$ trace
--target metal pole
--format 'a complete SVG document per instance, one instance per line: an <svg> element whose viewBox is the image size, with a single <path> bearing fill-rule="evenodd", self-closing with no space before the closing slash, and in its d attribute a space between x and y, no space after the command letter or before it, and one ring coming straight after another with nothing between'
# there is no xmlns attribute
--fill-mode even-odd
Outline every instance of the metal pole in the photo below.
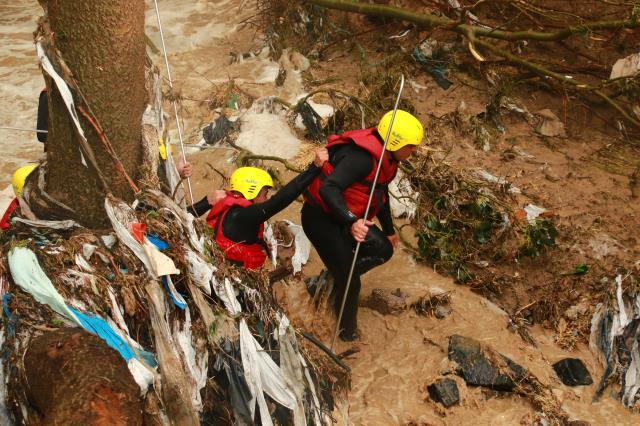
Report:
<svg viewBox="0 0 640 426"><path fill-rule="evenodd" d="M23 128L14 127L6 126L0 126L0 129L12 130L29 132L44 133L48 133L48 131L46 130L33 129Z"/></svg>
<svg viewBox="0 0 640 426"><path fill-rule="evenodd" d="M154 1L157 19L165 62L167 70L169 86L173 96L173 87L171 74L163 32L161 21L159 8L157 0ZM187 162L179 116L175 97L172 101L179 137L182 154L183 163ZM190 179L191 178L187 178L188 187L191 203L193 206L194 201ZM169 154L168 146L165 147L168 156Z"/></svg>
<svg viewBox="0 0 640 426"><path fill-rule="evenodd" d="M404 75L401 75L400 82L400 86L392 114L389 126L385 138L381 157L379 161L371 188L371 190L365 212L363 217L365 221L368 216L372 201L376 184L378 179L389 139L404 86ZM331 346L331 350L333 350L340 328L340 324L344 309L350 285L352 280L356 262L361 243L357 242L344 293Z"/></svg>

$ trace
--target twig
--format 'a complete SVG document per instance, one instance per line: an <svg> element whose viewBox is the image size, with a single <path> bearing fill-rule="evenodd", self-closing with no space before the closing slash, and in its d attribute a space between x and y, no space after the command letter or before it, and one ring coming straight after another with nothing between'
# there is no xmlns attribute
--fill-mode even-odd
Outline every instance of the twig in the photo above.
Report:
<svg viewBox="0 0 640 426"><path fill-rule="evenodd" d="M316 338L312 335L305 332L301 330L297 331L304 337L313 343L317 346L324 352L336 363L346 371L351 372L350 367L345 364L337 355Z"/></svg>

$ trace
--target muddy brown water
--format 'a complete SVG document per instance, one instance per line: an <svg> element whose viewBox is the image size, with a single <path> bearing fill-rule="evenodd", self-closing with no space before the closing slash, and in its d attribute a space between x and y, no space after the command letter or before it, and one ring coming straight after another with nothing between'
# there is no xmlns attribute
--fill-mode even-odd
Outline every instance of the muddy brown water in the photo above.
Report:
<svg viewBox="0 0 640 426"><path fill-rule="evenodd" d="M358 352L346 359L353 372L353 384L349 396L350 423L357 425L443 424L497 424L501 425L530 424L537 412L525 398L468 387L454 375L461 392L461 404L445 410L428 399L426 386L451 369L447 356L448 337L454 333L469 336L489 345L532 371L544 384L549 385L572 418L599 424L631 425L640 423L640 418L622 407L609 389L598 403L591 402L596 385L572 388L562 385L550 365L562 357L578 357L584 360L596 382L603 369L585 345L572 352L562 350L554 343L553 334L540 328L531 329L539 348L530 346L507 328L508 317L499 307L423 265L416 264L408 253L399 250L389 263L364 276L361 298L365 297L375 288L400 289L414 299L430 292L452 291L452 313L443 320L420 316L410 310L398 315L382 315L365 307L360 309L359 322L363 338L354 343L337 343L336 353L355 347ZM174 83L184 98L181 110L187 141L198 142L202 128L215 117L205 105L214 87L234 79L246 91L255 97L271 95L293 100L305 92L294 72L283 86L277 87L274 82L280 65L266 58L260 36L254 29L242 25L243 20L255 13L254 2L237 0L215 1L182 0L172 1L162 0L160 4ZM36 1L18 0L0 5L0 35L2 42L0 61L0 125L33 128L36 120L37 96L44 83L35 56L32 34L41 11ZM330 342L334 320L327 312L314 310L300 282L276 285L283 306L297 325L314 333L326 342ZM33 134L0 129L0 196L10 197L10 173L22 163L39 159L43 150ZM222 183L214 168L226 173L230 171L233 152L228 150L188 151L196 170L193 181L196 200ZM160 47L152 2L147 1L147 34ZM277 217L299 222L300 203L295 203ZM265 132L254 143L258 147L265 141L277 147L278 135ZM320 263L314 253L304 274L311 275L320 271ZM231 62L231 53L255 53L241 62ZM174 118L169 120L173 142L177 141ZM164 73L164 64L160 56L152 57Z"/></svg>

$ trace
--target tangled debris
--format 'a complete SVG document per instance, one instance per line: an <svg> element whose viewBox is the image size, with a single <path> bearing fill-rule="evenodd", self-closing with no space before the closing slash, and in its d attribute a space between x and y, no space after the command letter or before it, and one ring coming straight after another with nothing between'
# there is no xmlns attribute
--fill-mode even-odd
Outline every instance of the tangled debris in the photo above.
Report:
<svg viewBox="0 0 640 426"><path fill-rule="evenodd" d="M599 382L594 400L598 400L610 383L616 379L620 386L619 396L625 407L634 407L640 399L640 294L638 286L639 282L633 275L628 274L624 277L620 274L615 278L615 289L606 301L598 305L591 321L591 333L589 343L590 349L597 355L605 370ZM623 291L623 280L627 288Z"/></svg>
<svg viewBox="0 0 640 426"><path fill-rule="evenodd" d="M8 381L7 395L16 420L38 418L38 406L19 389L30 390L39 383L23 381L30 375L20 361L33 338L78 325L99 336L124 357L142 395L158 395L163 407L156 415L177 419L215 418L251 423L258 410L263 424L269 424L272 416L283 416L299 424L326 424L331 415L333 399L345 378L344 371L307 344L298 344L295 331L272 298L266 275L253 273L228 266L210 240L204 238L203 227L161 192L144 192L143 201L136 210L114 199L106 199L106 207L115 232L92 232L83 228L56 230L45 228L35 230L16 221L12 230L2 234L3 251L9 254L2 265L5 353L9 360L4 366ZM107 244L115 235L118 240L112 245ZM151 384L157 392L147 392ZM145 229L141 234L130 230Z"/></svg>

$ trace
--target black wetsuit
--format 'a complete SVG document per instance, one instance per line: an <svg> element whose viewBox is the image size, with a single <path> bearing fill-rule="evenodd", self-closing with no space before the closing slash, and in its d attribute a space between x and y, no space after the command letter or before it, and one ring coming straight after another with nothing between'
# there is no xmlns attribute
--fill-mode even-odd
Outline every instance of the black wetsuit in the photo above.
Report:
<svg viewBox="0 0 640 426"><path fill-rule="evenodd" d="M235 206L228 211L222 223L222 231L225 236L235 242L241 242L248 245L258 242L259 227L267 220L283 210L299 196L319 173L320 169L312 164L305 171L294 178L266 201L245 207ZM212 208L205 196L203 199L194 204L193 208L189 207L187 211L199 217Z"/></svg>
<svg viewBox="0 0 640 426"><path fill-rule="evenodd" d="M302 211L302 227L334 279L335 296L334 309L337 316L341 305L356 244L355 240L351 234L350 227L358 218L347 209L342 192L356 182L362 182L371 171L374 163L370 153L354 145L339 147L335 153L330 153L330 161L335 170L324 181L320 189L320 194L327 206L331 209L332 213L328 214L311 201L305 202ZM360 276L371 269L388 261L393 253L393 248L387 236L395 234L388 200L376 215L383 229L371 225L365 240L361 245L340 325L341 331L340 336L345 340L353 340L357 329L357 318L358 300L361 284Z"/></svg>

